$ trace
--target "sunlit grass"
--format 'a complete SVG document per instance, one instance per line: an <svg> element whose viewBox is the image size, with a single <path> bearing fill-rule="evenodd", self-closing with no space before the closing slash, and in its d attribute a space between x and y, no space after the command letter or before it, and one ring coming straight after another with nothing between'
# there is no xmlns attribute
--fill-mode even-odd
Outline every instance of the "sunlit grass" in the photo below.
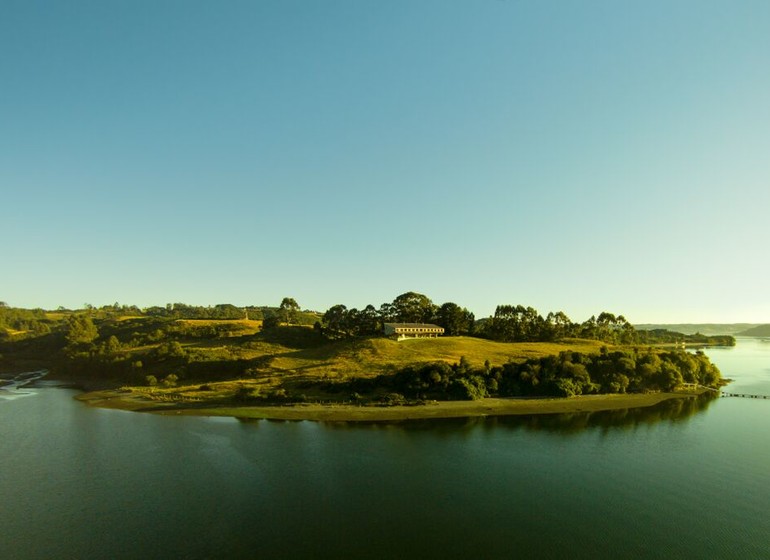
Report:
<svg viewBox="0 0 770 560"><path fill-rule="evenodd" d="M556 354L567 350L591 353L598 352L603 343L586 340L573 340L557 343L503 343L469 337L443 337L443 338L396 341L384 338L378 338L355 341L341 341L327 346L286 352L277 356L271 365L277 369L300 372L312 376L350 376L371 377L413 364L437 361L456 363L463 357L475 366L481 366L488 360L492 366L501 365L511 360L516 361Z"/></svg>

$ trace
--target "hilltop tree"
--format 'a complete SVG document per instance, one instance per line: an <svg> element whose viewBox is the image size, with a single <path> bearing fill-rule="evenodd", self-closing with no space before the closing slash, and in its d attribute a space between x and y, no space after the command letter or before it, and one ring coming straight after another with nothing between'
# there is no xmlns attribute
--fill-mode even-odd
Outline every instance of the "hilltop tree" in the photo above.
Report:
<svg viewBox="0 0 770 560"><path fill-rule="evenodd" d="M280 305L278 312L279 320L284 323L291 324L297 323L298 319L298 314L300 310L300 307L294 298L284 297Z"/></svg>
<svg viewBox="0 0 770 560"><path fill-rule="evenodd" d="M424 323L432 321L436 312L437 308L427 296L414 292L407 292L396 297L392 303L392 308L397 322L412 323Z"/></svg>
<svg viewBox="0 0 770 560"><path fill-rule="evenodd" d="M560 340L572 334L573 324L567 315L561 311L556 312L549 312L546 318L543 333L543 338L547 340Z"/></svg>
<svg viewBox="0 0 770 560"><path fill-rule="evenodd" d="M367 305L365 309L361 310L353 308L348 310L345 305L337 304L328 309L323 316L323 323L325 324L327 334L333 337L342 335L347 336L370 336L381 332L381 326L377 311L372 305Z"/></svg>
<svg viewBox="0 0 770 560"><path fill-rule="evenodd" d="M634 341L635 337L635 330L631 324L627 321L623 315L616 316L608 312L602 312L593 322L590 326L593 332L595 338L612 343L630 343Z"/></svg>
<svg viewBox="0 0 770 560"><path fill-rule="evenodd" d="M496 340L511 342L516 341L533 341L541 339L545 324L545 321L534 308L520 305L498 305L493 316L488 323L487 332L490 337Z"/></svg>
<svg viewBox="0 0 770 560"><path fill-rule="evenodd" d="M372 304L368 304L363 310L359 312L357 324L358 330L360 335L373 335L381 332L382 328L377 311Z"/></svg>
<svg viewBox="0 0 770 560"><path fill-rule="evenodd" d="M387 322L391 322L396 320L396 314L394 307L392 303L383 303L377 312L379 318L383 323Z"/></svg>
<svg viewBox="0 0 770 560"><path fill-rule="evenodd" d="M471 332L474 324L475 319L474 314L467 310L452 302L446 302L436 311L436 322L445 329L445 334L452 336L467 334Z"/></svg>
<svg viewBox="0 0 770 560"><path fill-rule="evenodd" d="M347 325L348 311L346 306L342 304L337 304L328 309L324 314L322 319L329 333L333 335L347 334Z"/></svg>

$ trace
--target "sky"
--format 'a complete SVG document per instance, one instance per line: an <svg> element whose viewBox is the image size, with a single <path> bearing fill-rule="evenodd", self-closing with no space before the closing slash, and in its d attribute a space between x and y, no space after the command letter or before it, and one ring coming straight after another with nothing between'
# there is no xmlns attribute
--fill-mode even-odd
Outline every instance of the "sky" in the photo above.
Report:
<svg viewBox="0 0 770 560"><path fill-rule="evenodd" d="M425 293L437 304L453 301L485 318L500 304L522 304L546 312L562 310L576 322L607 310L636 322L770 322L770 32L770 1L691 0L434 0L91 0L0 0L0 299L13 306L53 308L111 304L278 305L283 297L294 297L303 308L322 311L335 304L376 307L407 291Z"/></svg>

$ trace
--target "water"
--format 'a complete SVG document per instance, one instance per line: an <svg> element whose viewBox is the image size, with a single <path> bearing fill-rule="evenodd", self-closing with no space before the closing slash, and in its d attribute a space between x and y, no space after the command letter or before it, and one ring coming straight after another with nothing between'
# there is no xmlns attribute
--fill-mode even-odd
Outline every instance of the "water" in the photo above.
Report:
<svg viewBox="0 0 770 560"><path fill-rule="evenodd" d="M368 425L277 422L159 416L89 408L71 398L74 390L21 387L0 393L0 558L470 558L769 558L770 506L770 439L764 429L770 419L770 401L732 398L672 401L655 408L599 414ZM730 391L770 394L770 342L741 338L736 348L707 350L725 376L735 379Z"/></svg>

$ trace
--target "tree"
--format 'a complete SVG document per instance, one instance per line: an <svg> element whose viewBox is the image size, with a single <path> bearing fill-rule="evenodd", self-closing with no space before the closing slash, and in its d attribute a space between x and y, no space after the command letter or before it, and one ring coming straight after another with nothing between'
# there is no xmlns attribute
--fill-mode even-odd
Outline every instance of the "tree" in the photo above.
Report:
<svg viewBox="0 0 770 560"><path fill-rule="evenodd" d="M383 303L377 313L381 322L385 323L388 322L392 322L396 320L396 311L392 303Z"/></svg>
<svg viewBox="0 0 770 560"><path fill-rule="evenodd" d="M534 308L520 305L498 305L494 315L487 323L487 335L494 339L507 342L518 341L537 341L543 338L546 325L546 321L538 313Z"/></svg>
<svg viewBox="0 0 770 560"><path fill-rule="evenodd" d="M627 321L623 315L616 316L608 312L602 312L596 319L595 323L594 338L613 343L630 343L634 341L636 336L634 327Z"/></svg>
<svg viewBox="0 0 770 560"><path fill-rule="evenodd" d="M98 337L98 329L94 324L90 316L82 314L79 314L70 316L67 322L67 332L65 337L69 345L73 347L90 344Z"/></svg>
<svg viewBox="0 0 770 560"><path fill-rule="evenodd" d="M431 322L436 312L437 308L427 296L414 292L407 292L395 298L392 304L396 322L413 323L424 323Z"/></svg>
<svg viewBox="0 0 770 560"><path fill-rule="evenodd" d="M292 298L284 297L279 307L279 320L290 325L296 323L297 321L300 308L296 301Z"/></svg>
<svg viewBox="0 0 770 560"><path fill-rule="evenodd" d="M275 329L280 325L280 320L278 315L270 315L263 320L262 327L262 331L267 331Z"/></svg>
<svg viewBox="0 0 770 560"><path fill-rule="evenodd" d="M323 321L326 326L326 334L332 337L341 336L370 336L378 333L382 330L379 316L377 311L372 305L368 305L363 310L351 309L347 309L345 305L337 304L328 309L323 316Z"/></svg>
<svg viewBox="0 0 770 560"><path fill-rule="evenodd" d="M596 318L593 314L590 318L580 325L579 335L581 338L594 339L598 339L598 330Z"/></svg>
<svg viewBox="0 0 770 560"><path fill-rule="evenodd" d="M177 375L172 373L168 375L163 379L162 383L164 387L168 388L172 388L177 386L178 379Z"/></svg>
<svg viewBox="0 0 770 560"><path fill-rule="evenodd" d="M112 335L101 345L99 350L102 355L108 358L114 358L121 352L122 346L117 338L113 335Z"/></svg>
<svg viewBox="0 0 770 560"><path fill-rule="evenodd" d="M158 346L155 350L155 355L160 360L187 358L187 353L182 345L177 341L169 341Z"/></svg>
<svg viewBox="0 0 770 560"><path fill-rule="evenodd" d="M347 334L346 330L348 311L346 306L342 304L337 304L328 309L324 314L323 321L331 335Z"/></svg>
<svg viewBox="0 0 770 560"><path fill-rule="evenodd" d="M364 336L368 336L380 333L382 329L381 323L379 319L377 311L372 304L368 304L358 315L358 334Z"/></svg>
<svg viewBox="0 0 770 560"><path fill-rule="evenodd" d="M572 322L564 312L560 311L555 313L549 312L546 318L543 333L543 339L550 340L558 341L570 335L573 328Z"/></svg>
<svg viewBox="0 0 770 560"><path fill-rule="evenodd" d="M468 334L472 329L475 319L474 315L465 308L462 308L458 305L451 302L446 302L436 311L436 320L439 326L444 327L446 335L453 336Z"/></svg>

